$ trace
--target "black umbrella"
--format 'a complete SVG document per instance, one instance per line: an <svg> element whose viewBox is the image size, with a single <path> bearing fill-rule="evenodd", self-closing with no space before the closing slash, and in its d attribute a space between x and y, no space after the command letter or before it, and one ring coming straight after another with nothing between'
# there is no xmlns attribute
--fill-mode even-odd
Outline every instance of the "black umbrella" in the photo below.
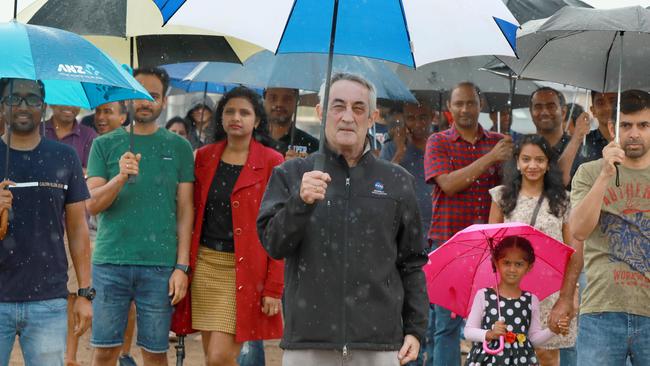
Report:
<svg viewBox="0 0 650 366"><path fill-rule="evenodd" d="M85 36L112 56L126 63L129 56L129 65L155 65L185 62L216 61L237 63L259 49L236 39L213 34L209 32L187 27L160 27L161 20L157 9L151 0L49 0L28 19L19 19L29 23L63 29Z"/></svg>

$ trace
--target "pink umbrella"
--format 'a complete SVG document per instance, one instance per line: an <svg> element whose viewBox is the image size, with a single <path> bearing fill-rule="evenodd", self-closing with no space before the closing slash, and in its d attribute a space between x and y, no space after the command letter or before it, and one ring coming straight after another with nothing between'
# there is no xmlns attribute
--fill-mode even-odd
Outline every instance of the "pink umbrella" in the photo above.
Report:
<svg viewBox="0 0 650 366"><path fill-rule="evenodd" d="M520 223L504 223L502 224L472 225L457 233L444 244L429 254L429 261L424 267L427 283L427 288L430 301L466 318L469 314L476 292L480 289L488 287L496 287L498 276L493 269L491 262L491 255L493 247L507 236L519 236L531 241L536 257L533 267L522 280L521 288L534 294L541 300L561 289L566 266L574 249L554 239L529 225ZM498 349L490 349L487 342L483 341L483 349L490 354L497 354L503 350L505 337L501 336Z"/></svg>
<svg viewBox="0 0 650 366"><path fill-rule="evenodd" d="M534 248L536 259L532 268L522 281L521 288L534 294L541 300L557 291L561 288L566 266L574 249L552 238L527 224L517 223L472 225L459 232L438 248L429 254L429 260L424 268L430 302L438 305L466 318L469 314L475 294L480 288L495 287L498 279L491 266L491 246L508 236L520 236L529 240Z"/></svg>

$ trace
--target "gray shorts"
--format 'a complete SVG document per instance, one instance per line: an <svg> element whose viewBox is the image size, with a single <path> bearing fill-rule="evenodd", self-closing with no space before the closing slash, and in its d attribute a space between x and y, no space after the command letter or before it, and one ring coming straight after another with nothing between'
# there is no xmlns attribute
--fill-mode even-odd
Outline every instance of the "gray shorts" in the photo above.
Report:
<svg viewBox="0 0 650 366"><path fill-rule="evenodd" d="M327 350L310 349L306 350L284 350L282 366L303 366L307 365L330 366L388 366L399 365L399 361L397 357L399 351L379 351L357 350L349 350L347 355L344 357L341 350Z"/></svg>

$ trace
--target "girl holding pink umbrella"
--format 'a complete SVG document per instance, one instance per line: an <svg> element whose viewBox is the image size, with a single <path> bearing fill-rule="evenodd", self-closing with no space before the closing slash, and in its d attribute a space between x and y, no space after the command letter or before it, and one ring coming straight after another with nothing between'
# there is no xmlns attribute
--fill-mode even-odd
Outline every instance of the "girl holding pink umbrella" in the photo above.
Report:
<svg viewBox="0 0 650 366"><path fill-rule="evenodd" d="M533 266L535 259L535 254L532 244L524 236L507 236L496 245L492 254L492 266L499 275L499 282L496 288L483 288L476 293L464 333L466 339L477 342L483 342L483 348L479 343L475 343L468 355L466 365L471 366L522 365L539 365L533 346L543 344L558 333L567 334L569 322L568 318L563 319L551 329L541 329L539 315L539 300L533 293L521 290L521 281Z"/></svg>

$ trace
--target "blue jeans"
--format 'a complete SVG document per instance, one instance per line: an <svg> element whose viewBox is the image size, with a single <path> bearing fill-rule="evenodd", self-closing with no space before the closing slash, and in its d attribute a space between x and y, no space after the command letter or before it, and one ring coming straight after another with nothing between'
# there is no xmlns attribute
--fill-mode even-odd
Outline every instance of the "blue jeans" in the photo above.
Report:
<svg viewBox="0 0 650 366"><path fill-rule="evenodd" d="M237 361L240 366L265 366L265 361L264 346L263 341L259 340L260 341L249 341L244 343L240 354Z"/></svg>
<svg viewBox="0 0 650 366"><path fill-rule="evenodd" d="M580 314L577 344L579 366L596 365L625 365L628 355L632 365L637 366L641 365L645 366L650 364L650 317L617 312L606 312L602 313Z"/></svg>
<svg viewBox="0 0 650 366"><path fill-rule="evenodd" d="M137 339L136 344L150 353L165 353L168 348L168 338L171 322L172 308L168 294L168 282L174 267L100 264L92 264L92 271L93 284L96 290L97 294L93 304L93 322L92 333L90 342L93 347L107 348L120 346L123 342L131 302L135 301L136 309Z"/></svg>
<svg viewBox="0 0 650 366"><path fill-rule="evenodd" d="M460 333L463 322L462 317L458 316L452 319L450 311L442 307L435 305L434 309L435 313L435 326L433 352L433 366L459 366L461 354L460 351Z"/></svg>
<svg viewBox="0 0 650 366"><path fill-rule="evenodd" d="M25 365L30 366L49 365L56 366L63 365L66 344L67 326L67 299L58 298L49 300L25 302L0 303L0 365L8 365L15 339L18 334Z"/></svg>
<svg viewBox="0 0 650 366"><path fill-rule="evenodd" d="M577 364L577 352L575 347L572 347L568 348L561 348L560 351L560 366L576 366Z"/></svg>

